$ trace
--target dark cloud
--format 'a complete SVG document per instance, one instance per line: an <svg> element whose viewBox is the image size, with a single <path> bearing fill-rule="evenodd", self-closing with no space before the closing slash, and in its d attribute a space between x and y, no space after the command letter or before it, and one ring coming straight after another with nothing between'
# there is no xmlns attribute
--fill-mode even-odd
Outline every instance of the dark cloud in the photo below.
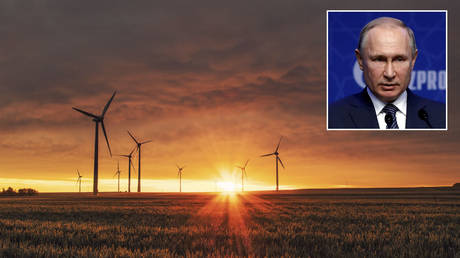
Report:
<svg viewBox="0 0 460 258"><path fill-rule="evenodd" d="M7 1L2 4L1 18L3 31L7 36L0 41L1 48L7 50L1 61L8 65L1 71L2 95L9 98L3 98L2 105L14 100L26 98L44 101L68 101L71 97L97 94L114 87L114 82L136 73L159 74L172 77L183 74L192 74L196 76L212 76L216 80L233 76L241 72L262 71L280 62L293 65L288 54L290 47L280 52L279 37L287 33L293 33L291 26L299 28L307 25L302 16L289 14L299 13L299 9L294 6L305 5L300 2L293 3L293 7L282 6L286 12L278 13L279 4L271 3L235 3L227 7L210 2L202 2L206 7L197 4L173 3L154 3L141 1L135 5L127 5L123 3L81 3L77 5L55 1L46 1L29 5ZM282 40L286 43L302 44L299 37Z"/></svg>

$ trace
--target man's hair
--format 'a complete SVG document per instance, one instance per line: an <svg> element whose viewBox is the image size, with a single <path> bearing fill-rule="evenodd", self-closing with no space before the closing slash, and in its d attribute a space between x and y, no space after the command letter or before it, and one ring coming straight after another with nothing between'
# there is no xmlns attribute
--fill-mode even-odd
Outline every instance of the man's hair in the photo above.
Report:
<svg viewBox="0 0 460 258"><path fill-rule="evenodd" d="M378 26L385 25L400 27L406 30L408 34L410 39L409 44L411 49L412 55L413 56L415 55L417 48L414 34L411 28L410 28L403 22L401 20L389 17L381 17L373 20L364 26L360 33L360 36L358 46L358 50L361 51L362 47L362 45L367 34L371 29Z"/></svg>

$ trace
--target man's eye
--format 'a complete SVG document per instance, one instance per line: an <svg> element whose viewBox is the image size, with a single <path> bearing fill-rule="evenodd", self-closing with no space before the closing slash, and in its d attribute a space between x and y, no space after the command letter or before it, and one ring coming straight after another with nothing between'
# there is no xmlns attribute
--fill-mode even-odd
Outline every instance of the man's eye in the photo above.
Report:
<svg viewBox="0 0 460 258"><path fill-rule="evenodd" d="M384 62L387 60L385 58L381 57L374 57L370 59L373 61L380 62Z"/></svg>
<svg viewBox="0 0 460 258"><path fill-rule="evenodd" d="M399 57L395 58L395 61L403 61L407 60L403 57Z"/></svg>

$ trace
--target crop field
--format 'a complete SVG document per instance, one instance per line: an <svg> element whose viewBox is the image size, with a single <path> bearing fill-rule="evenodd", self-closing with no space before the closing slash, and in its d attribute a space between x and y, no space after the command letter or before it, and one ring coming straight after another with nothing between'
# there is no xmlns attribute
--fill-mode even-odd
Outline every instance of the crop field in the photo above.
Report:
<svg viewBox="0 0 460 258"><path fill-rule="evenodd" d="M415 188L407 189L312 190L284 191L279 194L268 192L258 192L241 194L199 193L103 193L97 196L87 193L70 193L42 194L30 197L0 197L0 257L156 257L175 256L200 257L204 256L221 257L428 257L460 257L460 192L445 188Z"/></svg>

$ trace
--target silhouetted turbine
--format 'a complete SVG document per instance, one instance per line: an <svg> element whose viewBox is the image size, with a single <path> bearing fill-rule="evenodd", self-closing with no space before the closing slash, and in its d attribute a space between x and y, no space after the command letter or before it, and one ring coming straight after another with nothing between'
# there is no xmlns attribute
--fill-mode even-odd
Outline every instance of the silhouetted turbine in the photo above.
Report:
<svg viewBox="0 0 460 258"><path fill-rule="evenodd" d="M78 168L77 171L78 174L77 183L79 183L79 193L81 193L81 180L82 176L80 174Z"/></svg>
<svg viewBox="0 0 460 258"><path fill-rule="evenodd" d="M135 170L134 166L131 160L132 159L132 155L136 148L136 147L127 155L118 155L122 157L127 157L129 162L128 167L128 192L130 192L131 180L131 165L133 168L135 172Z"/></svg>
<svg viewBox="0 0 460 258"><path fill-rule="evenodd" d="M246 167L249 161L249 159L248 159L243 167L239 166L235 166L241 169L241 173L242 173L241 177L242 185L242 192L244 192L244 186L243 175L247 177L246 171Z"/></svg>
<svg viewBox="0 0 460 258"><path fill-rule="evenodd" d="M138 190L136 191L141 192L141 145L147 143L151 142L151 140L146 141L142 142L137 141L137 140L128 130L128 133L135 142L137 146L138 154Z"/></svg>
<svg viewBox="0 0 460 258"><path fill-rule="evenodd" d="M183 172L182 172L185 167L186 166L182 167L179 167L176 163L176 165L178 169L178 174L180 181L180 193L181 191L181 177Z"/></svg>
<svg viewBox="0 0 460 258"><path fill-rule="evenodd" d="M118 174L118 192L120 192L120 175L121 171L119 169L119 161L117 167L117 172L115 172L114 176Z"/></svg>
<svg viewBox="0 0 460 258"><path fill-rule="evenodd" d="M276 191L280 190L279 189L278 169L278 160L284 169L284 166L280 158L279 157L279 153L278 151L282 137L281 137L277 146L274 152L269 154L261 155L261 157L269 156L274 155L275 155L276 159Z"/></svg>
<svg viewBox="0 0 460 258"><path fill-rule="evenodd" d="M72 108L75 110L83 114L92 118L95 123L95 141L94 162L94 170L93 191L94 195L97 195L98 191L98 133L99 123L101 123L102 128L106 141L110 155L111 157L112 155L110 147L105 128L104 123L104 116L112 101L116 93L116 91L115 91L112 96L107 103L104 108L101 115L99 116L93 114L74 107Z"/></svg>

